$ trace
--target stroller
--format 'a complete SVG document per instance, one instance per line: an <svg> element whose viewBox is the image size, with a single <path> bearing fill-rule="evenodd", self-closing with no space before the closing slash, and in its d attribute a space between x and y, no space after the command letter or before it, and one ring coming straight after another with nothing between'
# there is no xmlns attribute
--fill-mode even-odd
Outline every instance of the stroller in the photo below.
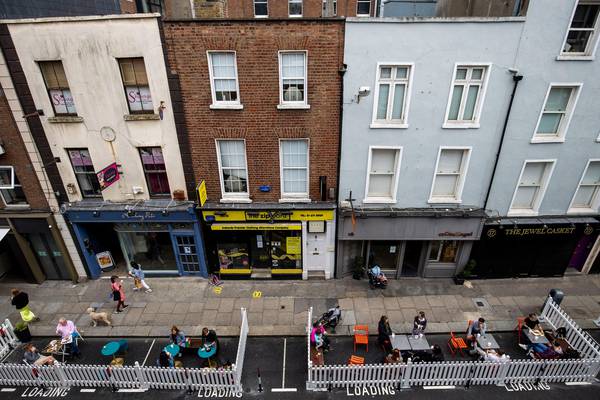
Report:
<svg viewBox="0 0 600 400"><path fill-rule="evenodd" d="M339 305L338 305L333 308L329 309L325 314L324 312L317 322L319 322L326 328L331 328L332 332L335 333L335 329L341 320L341 311Z"/></svg>
<svg viewBox="0 0 600 400"><path fill-rule="evenodd" d="M371 289L379 288L384 289L387 287L387 279L383 273L381 272L381 268L377 264L367 270L367 273Z"/></svg>

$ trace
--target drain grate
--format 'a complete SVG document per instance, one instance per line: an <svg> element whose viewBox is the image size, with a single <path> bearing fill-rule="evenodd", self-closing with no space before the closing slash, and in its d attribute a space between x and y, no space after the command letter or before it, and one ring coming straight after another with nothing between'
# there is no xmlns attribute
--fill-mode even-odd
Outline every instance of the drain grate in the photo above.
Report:
<svg viewBox="0 0 600 400"><path fill-rule="evenodd" d="M472 299L476 307L481 308L489 308L490 306L486 299L482 298L474 298Z"/></svg>

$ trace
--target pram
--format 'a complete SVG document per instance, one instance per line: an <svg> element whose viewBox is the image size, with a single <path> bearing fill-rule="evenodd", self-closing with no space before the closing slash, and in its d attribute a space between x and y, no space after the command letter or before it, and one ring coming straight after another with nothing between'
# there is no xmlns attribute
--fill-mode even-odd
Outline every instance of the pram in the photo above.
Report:
<svg viewBox="0 0 600 400"><path fill-rule="evenodd" d="M329 309L325 314L324 312L317 322L319 322L326 328L331 328L335 334L335 329L341 320L341 311L339 305L338 305L333 308Z"/></svg>
<svg viewBox="0 0 600 400"><path fill-rule="evenodd" d="M371 289L379 288L384 289L387 287L387 279L381 271L380 265L375 265L368 269L367 273Z"/></svg>

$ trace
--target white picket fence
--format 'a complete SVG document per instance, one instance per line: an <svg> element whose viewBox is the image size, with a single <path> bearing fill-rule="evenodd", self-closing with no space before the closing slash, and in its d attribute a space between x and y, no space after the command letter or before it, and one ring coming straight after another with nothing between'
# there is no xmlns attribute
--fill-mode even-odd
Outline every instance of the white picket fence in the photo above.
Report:
<svg viewBox="0 0 600 400"><path fill-rule="evenodd" d="M242 319L236 361L230 369L218 368L167 368L151 366L141 366L136 362L134 366L113 367L101 365L64 364L49 366L32 366L24 364L0 364L0 385L36 386L47 387L110 387L114 389L128 388L143 389L179 389L191 391L202 389L226 389L234 393L242 393L241 381L245 351L249 329L246 310L242 307L241 311Z"/></svg>
<svg viewBox="0 0 600 400"><path fill-rule="evenodd" d="M580 352L583 358L600 358L600 346L587 332L583 331L573 319L553 301L551 297L548 297L540 316L543 322L547 323L554 329L561 327L565 327L567 331L567 339L572 346Z"/></svg>
<svg viewBox="0 0 600 400"><path fill-rule="evenodd" d="M310 333L312 326L313 308L308 309L307 335L308 357L308 376L306 384L307 390L321 390L359 386L391 386L401 388L408 388L412 386L449 386L488 385L504 385L508 383L571 382L592 382L600 371L600 346L585 332L550 298L544 308L542 316L554 329L563 326L567 327L567 336L569 341L582 355L582 359L564 360L539 360L535 359L519 360L511 360L501 363L478 361L456 361L413 363L409 360L406 364L331 365L313 365L310 355Z"/></svg>
<svg viewBox="0 0 600 400"><path fill-rule="evenodd" d="M11 351L13 347L17 345L19 342L14 333L14 329L11 323L8 319L4 319L6 320L0 324L0 360L4 357Z"/></svg>

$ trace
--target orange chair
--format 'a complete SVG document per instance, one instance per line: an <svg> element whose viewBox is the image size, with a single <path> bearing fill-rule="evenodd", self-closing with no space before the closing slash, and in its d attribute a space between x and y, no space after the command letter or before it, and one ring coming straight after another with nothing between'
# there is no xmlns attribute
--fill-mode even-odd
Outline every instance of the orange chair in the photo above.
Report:
<svg viewBox="0 0 600 400"><path fill-rule="evenodd" d="M525 317L518 317L517 320L517 326L514 328L517 330L518 334L518 342L520 345L522 336L522 331L524 324Z"/></svg>
<svg viewBox="0 0 600 400"><path fill-rule="evenodd" d="M366 346L366 350L368 353L368 325L355 325L353 329L354 335L354 350L356 353L356 348L357 344Z"/></svg>
<svg viewBox="0 0 600 400"><path fill-rule="evenodd" d="M456 355L456 352L460 352L461 356L465 356L464 355L463 349L464 350L468 349L468 347L464 340L464 339L455 336L453 332L450 332L450 337L448 341L448 345L450 353L454 356Z"/></svg>
<svg viewBox="0 0 600 400"><path fill-rule="evenodd" d="M365 361L364 357L361 357L353 355L349 358L348 363L348 365L364 365Z"/></svg>

